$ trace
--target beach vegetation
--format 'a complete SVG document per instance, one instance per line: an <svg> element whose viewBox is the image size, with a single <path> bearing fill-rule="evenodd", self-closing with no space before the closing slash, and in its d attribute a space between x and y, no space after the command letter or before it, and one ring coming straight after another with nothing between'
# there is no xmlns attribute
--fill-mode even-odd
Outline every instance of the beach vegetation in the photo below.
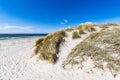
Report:
<svg viewBox="0 0 120 80"><path fill-rule="evenodd" d="M63 63L64 64L62 64L65 69L68 66L66 65L70 65L74 67L73 61L74 62L78 62L77 64L82 67L83 67L83 63L86 59L87 58L93 59L92 60L94 64L94 68L96 68L104 70L105 68L109 69L113 76L114 76L118 73L120 72L120 31L117 29L113 29L115 30L109 30L101 31L98 33L94 33L92 34L82 42L79 44L74 48L72 50L69 54L67 58ZM105 65L102 63L106 63L106 65Z"/></svg>
<svg viewBox="0 0 120 80"><path fill-rule="evenodd" d="M86 33L82 30L79 30L79 34L82 35L80 34L84 34Z"/></svg>
<svg viewBox="0 0 120 80"><path fill-rule="evenodd" d="M111 26L112 27L116 26L120 26L119 24L111 23L107 23L109 24L103 24L99 26L104 30Z"/></svg>
<svg viewBox="0 0 120 80"><path fill-rule="evenodd" d="M74 31L72 34L72 38L75 39L80 37L77 31Z"/></svg>
<svg viewBox="0 0 120 80"><path fill-rule="evenodd" d="M68 28L64 31L70 32L74 30L73 28Z"/></svg>
<svg viewBox="0 0 120 80"><path fill-rule="evenodd" d="M51 63L55 63L57 60L57 54L59 51L59 46L65 36L65 31L64 30L60 30L53 33L49 34L48 35L43 38L45 39L40 39L37 41L36 42L36 47L35 51L36 51L38 55L39 53L39 58L42 60L46 60Z"/></svg>
<svg viewBox="0 0 120 80"><path fill-rule="evenodd" d="M87 23L85 24L81 24L74 28L77 30L84 31L89 31L90 32L95 31L94 24L91 24Z"/></svg>
<svg viewBox="0 0 120 80"><path fill-rule="evenodd" d="M45 39L43 38L39 38L39 39L35 41L35 46L41 46L39 45L43 43L41 42Z"/></svg>

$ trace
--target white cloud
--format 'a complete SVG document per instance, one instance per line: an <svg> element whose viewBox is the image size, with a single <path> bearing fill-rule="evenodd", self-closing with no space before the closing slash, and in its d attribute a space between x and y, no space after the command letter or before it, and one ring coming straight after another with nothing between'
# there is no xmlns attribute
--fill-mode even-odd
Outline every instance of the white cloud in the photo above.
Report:
<svg viewBox="0 0 120 80"><path fill-rule="evenodd" d="M35 29L33 27L29 26L16 26L6 25L4 26L0 26L0 33L31 33L35 32Z"/></svg>
<svg viewBox="0 0 120 80"><path fill-rule="evenodd" d="M68 20L64 19L66 20L64 20L59 24L64 24L68 23Z"/></svg>

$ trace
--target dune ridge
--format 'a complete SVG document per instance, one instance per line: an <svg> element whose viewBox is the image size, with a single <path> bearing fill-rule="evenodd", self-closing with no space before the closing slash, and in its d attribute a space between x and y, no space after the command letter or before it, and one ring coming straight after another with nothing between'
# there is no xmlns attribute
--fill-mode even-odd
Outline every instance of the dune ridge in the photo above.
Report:
<svg viewBox="0 0 120 80"><path fill-rule="evenodd" d="M76 47L82 43L89 40L90 35L98 33L104 30L105 31L111 31L118 30L120 29L120 25L118 24L101 24L101 25L90 23L83 23L85 24L81 24L74 28L63 30L65 31L65 35L62 37L62 41L60 42L59 47L55 48L55 49L59 50L58 53L55 53L58 59L57 59L56 63L52 63L52 65L49 61L49 59L46 60L42 59L39 57L41 53L40 52L39 47L38 50L39 50L35 55L34 51L39 44L40 47L39 42L36 44L35 44L38 39L38 38L25 39L11 40L0 41L0 80L69 80L67 79L72 80L119 80L120 78L119 70L118 72L115 76L115 74L111 74L110 70L107 68L104 70L100 69L97 67L94 68L94 63L92 59L88 56L82 57L86 59L85 60L82 64L78 61L81 61L82 58L77 58L79 53L77 51L81 48L77 48ZM117 45L118 53L119 55L119 38L118 37L116 41L118 41L116 44ZM105 46L97 45L101 48L103 48L107 46L108 45ZM50 38L51 40L51 35L47 40L48 42ZM76 31L75 35L72 33ZM118 55L118 61L120 57ZM76 37L73 38L73 36L76 36ZM94 36L91 37L94 39ZM91 42L93 41L95 40L91 40ZM119 65L116 67L120 67ZM75 48L76 48L76 50L74 50ZM72 61L75 60L77 61ZM83 67L80 66L82 65ZM76 35L77 32L77 36Z"/></svg>

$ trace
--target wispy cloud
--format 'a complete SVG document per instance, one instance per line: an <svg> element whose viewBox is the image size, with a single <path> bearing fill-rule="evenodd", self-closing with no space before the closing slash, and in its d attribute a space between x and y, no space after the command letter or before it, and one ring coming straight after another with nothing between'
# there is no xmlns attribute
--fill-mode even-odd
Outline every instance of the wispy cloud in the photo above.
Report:
<svg viewBox="0 0 120 80"><path fill-rule="evenodd" d="M3 25L5 26L0 26L0 33L31 33L35 31L35 29L33 27L29 26L15 26L7 25Z"/></svg>
<svg viewBox="0 0 120 80"><path fill-rule="evenodd" d="M67 24L68 22L69 21L65 19L61 22L59 23L61 24Z"/></svg>

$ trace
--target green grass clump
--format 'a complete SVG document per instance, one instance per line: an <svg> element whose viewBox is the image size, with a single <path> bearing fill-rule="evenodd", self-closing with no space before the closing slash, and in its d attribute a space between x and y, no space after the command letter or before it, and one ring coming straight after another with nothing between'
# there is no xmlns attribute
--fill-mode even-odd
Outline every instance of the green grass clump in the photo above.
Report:
<svg viewBox="0 0 120 80"><path fill-rule="evenodd" d="M82 42L75 47L68 56L66 60L63 63L63 65L64 69L67 65L71 65L74 66L73 62L80 62L76 64L79 64L77 65L83 66L82 64L85 60L85 59L89 57L93 60L94 64L94 67L96 67L103 70L105 69L105 67L109 69L111 72L113 76L120 72L120 29L118 30L119 29L116 29L112 30L105 30L101 31L98 33L94 33L92 34ZM104 65L103 64L104 62L108 64ZM104 48L101 47L105 46L104 47Z"/></svg>
<svg viewBox="0 0 120 80"><path fill-rule="evenodd" d="M77 31L72 33L72 37L73 39L78 38L79 38L79 35Z"/></svg>
<svg viewBox="0 0 120 80"><path fill-rule="evenodd" d="M82 28L83 26L83 31L89 31L90 32L95 31L94 24L83 24Z"/></svg>
<svg viewBox="0 0 120 80"><path fill-rule="evenodd" d="M86 33L82 30L79 30L79 33L80 35Z"/></svg>
<svg viewBox="0 0 120 80"><path fill-rule="evenodd" d="M75 26L75 30L82 30L82 25L78 25L76 28Z"/></svg>
<svg viewBox="0 0 120 80"><path fill-rule="evenodd" d="M68 28L64 31L70 32L74 30L73 28Z"/></svg>
<svg viewBox="0 0 120 80"><path fill-rule="evenodd" d="M95 31L94 24L93 24L85 23L87 24L82 24L74 28L77 30L85 31L89 31L90 32Z"/></svg>
<svg viewBox="0 0 120 80"><path fill-rule="evenodd" d="M65 35L65 31L63 30L59 30L61 31L57 31L54 33L48 34L44 39L40 39L37 41L35 42L37 43L35 51L36 49L38 53L35 54L39 54L39 58L42 60L46 60L51 63L55 63L57 60L57 54L59 51L59 46L63 39Z"/></svg>

